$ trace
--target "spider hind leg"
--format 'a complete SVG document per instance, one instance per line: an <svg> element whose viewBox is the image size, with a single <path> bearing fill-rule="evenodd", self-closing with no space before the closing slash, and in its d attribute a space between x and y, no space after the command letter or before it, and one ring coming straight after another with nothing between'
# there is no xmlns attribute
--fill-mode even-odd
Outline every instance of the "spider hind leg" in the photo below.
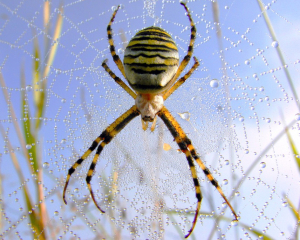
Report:
<svg viewBox="0 0 300 240"><path fill-rule="evenodd" d="M102 62L102 66L107 73L114 79L116 83L120 86L131 96L135 99L136 99L136 93L131 90L120 78L116 76L108 66L106 63L107 63L107 59L106 59Z"/></svg>
<svg viewBox="0 0 300 240"><path fill-rule="evenodd" d="M111 56L112 56L115 63L118 67L124 77L126 78L126 77L123 64L116 52L115 49L114 43L112 35L112 30L111 26L120 7L120 5L119 5L116 10L115 10L107 27L107 34L110 47Z"/></svg>
<svg viewBox="0 0 300 240"><path fill-rule="evenodd" d="M189 10L184 2L179 3L184 7L190 22L191 29L190 42L188 48L187 53L181 62L175 74L172 79L168 84L171 87L175 82L178 78L182 72L186 67L190 60L192 56L194 47L194 43L196 38L196 27L194 23Z"/></svg>

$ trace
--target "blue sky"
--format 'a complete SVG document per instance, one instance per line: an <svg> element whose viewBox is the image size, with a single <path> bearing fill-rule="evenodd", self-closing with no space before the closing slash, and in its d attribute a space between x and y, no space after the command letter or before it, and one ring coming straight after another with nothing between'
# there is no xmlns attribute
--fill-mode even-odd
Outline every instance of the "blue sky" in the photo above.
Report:
<svg viewBox="0 0 300 240"><path fill-rule="evenodd" d="M192 139L197 149L216 172L216 177L221 183L223 179L228 179L230 183L224 187L225 195L229 195L237 180L230 173L234 171L238 180L251 163L284 126L283 122L289 123L294 119L294 115L299 112L277 53L263 17L256 1L219 1L219 20L222 33L223 55L220 51L213 14L211 1L192 1L187 3L197 28L197 36L194 53L201 62L199 69L170 99L166 104ZM71 165L105 127L135 102L105 74L101 67L102 61L108 57L108 64L117 75L121 76L109 53L106 28L112 13L112 7L118 5L118 1L69 1L64 2L64 23L56 57L47 80L47 105L42 129L38 137L42 161L50 164L51 173L45 173L44 185L49 189L62 190L61 183L54 178L62 179ZM37 38L42 55L40 61L44 67L48 53L45 49L45 37L53 43L52 33L58 13L59 1L51 1L51 16L50 35L46 36L43 24L43 1L0 1L0 60L1 72L8 88L11 103L21 124L20 71L24 65L26 85L32 85L33 42ZM262 158L268 165L261 173L258 165L240 190L242 197L235 200L244 223L250 224L259 219L258 229L263 230L273 216L275 222L266 233L279 240L281 231L288 233L294 225L293 221L287 223L282 219L292 219L288 209L282 209L280 202L287 191L297 206L299 195L294 189L299 178L287 141L284 139ZM124 1L113 25L116 50L123 50L121 29L128 41L139 29L155 24L163 28L172 35L178 45L179 53L182 58L188 46L190 30L187 16L178 1ZM161 179L171 179L172 174L180 176L181 161L186 160L175 152L176 146L167 132L157 129L155 134L141 131L140 120L135 120L104 152L95 179L112 168L110 158L114 154L120 158L121 166L131 167L124 155L125 150L120 148L117 142L125 142L124 148L138 161L143 158L141 166L147 166L147 159L167 159L171 155L170 164L175 164L169 174L165 163L157 162L166 168ZM300 2L278 0L262 2L267 6L266 10L271 21L295 88L299 92L299 19L298 11ZM5 177L3 189L4 198L10 200L9 194L16 190L18 197L22 197L18 182L9 155L5 153L3 137L0 143L1 174ZM20 144L8 116L9 109L1 92L0 105L2 110L1 123L21 160L22 155L18 148ZM185 205L184 188L174 179L176 192L182 193L177 208L195 206L193 189L191 183L181 183L189 188L189 204ZM51 212L60 211L59 217L64 217L64 211L71 215L58 194L47 198L48 207ZM70 188L79 187L88 197L88 192L85 188L85 175L90 163L86 163L74 178ZM157 136L172 145L172 151L163 153L163 158L155 150ZM201 185L207 195L212 194L217 206L222 202L217 192L204 180ZM267 200L274 203L270 208L279 214L267 213L267 219L258 218L260 212ZM123 176L124 192L131 194L128 186L135 183L126 173L125 168L121 168L120 172L125 171ZM212 227L213 221L204 218L202 227L198 222L195 232L200 233L207 227ZM170 192L163 194L162 187L158 190L171 208L175 201ZM191 112L191 122L185 122L176 113ZM228 230L225 222L221 230L228 237L236 236L234 231ZM209 211L209 197L203 197L203 211ZM276 187L275 196L271 201L267 186ZM213 78L219 80L219 87L214 90L209 84ZM84 221L84 229L77 233L93 236ZM32 180L25 161L20 161L27 177ZM33 114L32 91L27 93L29 106ZM13 219L18 219L21 214L8 211L8 215ZM223 75L222 59L226 67L228 86ZM299 134L296 124L291 134L298 140ZM227 168L223 166L226 159L232 159L233 165ZM155 168L155 163L149 165L149 180ZM139 191L144 192L148 189L134 186L137 196ZM94 184L101 196L101 185L94 180ZM94 215L98 216L90 201L89 205ZM14 207L25 207L21 200ZM256 183L259 177L264 182L263 186ZM168 227L166 238L173 235ZM255 188L258 193L252 196L251 191ZM52 222L56 221L55 217L49 216ZM20 229L25 230L26 226L20 225ZM245 149L249 149L249 154L245 154ZM130 168L134 177L136 172ZM186 168L183 173L190 174ZM226 104L230 95L230 104ZM65 138L68 143L61 143ZM53 198L55 203L48 203ZM199 171L202 180L204 175Z"/></svg>

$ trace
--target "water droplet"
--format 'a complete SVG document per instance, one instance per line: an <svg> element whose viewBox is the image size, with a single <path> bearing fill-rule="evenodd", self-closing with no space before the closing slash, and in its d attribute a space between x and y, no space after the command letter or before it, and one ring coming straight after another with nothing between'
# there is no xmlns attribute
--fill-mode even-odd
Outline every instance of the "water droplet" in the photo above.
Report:
<svg viewBox="0 0 300 240"><path fill-rule="evenodd" d="M288 204L285 200L282 204L283 207L287 207L288 205Z"/></svg>
<svg viewBox="0 0 300 240"><path fill-rule="evenodd" d="M44 162L43 164L43 168L48 169L50 165L48 162Z"/></svg>
<svg viewBox="0 0 300 240"><path fill-rule="evenodd" d="M178 113L181 118L188 121L190 120L190 113L188 112L184 112L182 113Z"/></svg>
<svg viewBox="0 0 300 240"><path fill-rule="evenodd" d="M260 87L259 90L261 92L265 91L264 90L264 87Z"/></svg>
<svg viewBox="0 0 300 240"><path fill-rule="evenodd" d="M295 119L296 121L300 121L300 113L296 113L298 114L295 114Z"/></svg>
<svg viewBox="0 0 300 240"><path fill-rule="evenodd" d="M244 122L244 117L240 117L239 120L240 122Z"/></svg>
<svg viewBox="0 0 300 240"><path fill-rule="evenodd" d="M236 191L235 194L235 196L240 196L240 192L238 191Z"/></svg>
<svg viewBox="0 0 300 240"><path fill-rule="evenodd" d="M237 226L238 225L238 221L237 220L233 220L232 222L231 220L231 226Z"/></svg>
<svg viewBox="0 0 300 240"><path fill-rule="evenodd" d="M169 151L171 148L171 146L169 144L165 143L163 144L163 148L165 151Z"/></svg>
<svg viewBox="0 0 300 240"><path fill-rule="evenodd" d="M245 154L249 154L249 149L245 149L244 152Z"/></svg>
<svg viewBox="0 0 300 240"><path fill-rule="evenodd" d="M66 99L64 98L62 98L61 101L62 103L66 103Z"/></svg>
<svg viewBox="0 0 300 240"><path fill-rule="evenodd" d="M60 143L63 144L64 144L68 141L66 139L62 139Z"/></svg>
<svg viewBox="0 0 300 240"><path fill-rule="evenodd" d="M125 51L121 48L118 49L118 54L123 54L124 52Z"/></svg>
<svg viewBox="0 0 300 240"><path fill-rule="evenodd" d="M33 86L30 85L26 86L26 91L30 92L31 90L32 92L32 87Z"/></svg>
<svg viewBox="0 0 300 240"><path fill-rule="evenodd" d="M225 160L224 163L225 165L229 165L229 160Z"/></svg>
<svg viewBox="0 0 300 240"><path fill-rule="evenodd" d="M273 41L272 43L272 47L277 48L279 45L280 44L276 41Z"/></svg>
<svg viewBox="0 0 300 240"><path fill-rule="evenodd" d="M261 162L260 164L261 168L265 168L266 167L266 163L265 162Z"/></svg>
<svg viewBox="0 0 300 240"><path fill-rule="evenodd" d="M245 63L246 65L250 65L250 61L248 60L246 60Z"/></svg>
<svg viewBox="0 0 300 240"><path fill-rule="evenodd" d="M270 118L266 118L265 122L266 121L268 124L269 122L270 124L271 120Z"/></svg>
<svg viewBox="0 0 300 240"><path fill-rule="evenodd" d="M54 214L56 216L60 215L59 214L59 211L55 211Z"/></svg>
<svg viewBox="0 0 300 240"><path fill-rule="evenodd" d="M229 6L225 6L225 10L228 10L229 8Z"/></svg>
<svg viewBox="0 0 300 240"><path fill-rule="evenodd" d="M214 79L210 81L210 85L212 88L216 88L220 85L219 84L218 80Z"/></svg>
<svg viewBox="0 0 300 240"><path fill-rule="evenodd" d="M79 188L75 188L74 191L74 193L79 193Z"/></svg>
<svg viewBox="0 0 300 240"><path fill-rule="evenodd" d="M223 180L223 185L227 185L228 184L228 180L226 179Z"/></svg>
<svg viewBox="0 0 300 240"><path fill-rule="evenodd" d="M31 144L27 144L26 146L26 150L27 148L28 150L32 148L32 145Z"/></svg>

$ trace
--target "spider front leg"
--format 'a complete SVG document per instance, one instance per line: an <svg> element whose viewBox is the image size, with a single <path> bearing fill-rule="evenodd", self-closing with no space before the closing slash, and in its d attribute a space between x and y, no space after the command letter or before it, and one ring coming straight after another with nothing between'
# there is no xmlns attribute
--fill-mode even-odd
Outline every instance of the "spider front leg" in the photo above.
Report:
<svg viewBox="0 0 300 240"><path fill-rule="evenodd" d="M180 137L182 140L187 146L187 147L191 153L192 156L195 160L204 173L208 179L216 188L224 200L231 210L234 216L236 221L238 220L238 217L233 208L227 199L217 181L213 176L210 171L205 165L202 160L198 156L194 147L192 144L191 140L187 137L185 133L182 129L177 121L173 117L170 112L166 112L166 116L167 115L170 117L168 118L173 118L172 121L173 124L176 129L179 129L178 134L179 132Z"/></svg>
<svg viewBox="0 0 300 240"><path fill-rule="evenodd" d="M181 150L186 156L191 170L193 178L196 191L196 197L198 201L197 209L194 220L193 219L193 224L189 232L185 237L186 239L191 234L194 228L196 223L202 197L200 199L197 194L200 193L200 189L198 181L194 176L197 176L192 172L194 171L196 172L194 165L190 163L190 156L194 158L209 180L216 188L231 210L237 221L238 217L233 208L225 196L221 188L216 180L215 180L210 171L201 160L197 154L192 144L190 139L188 138L179 124L176 120L166 108L167 107L163 107L161 111L157 114L164 122L168 128L175 139Z"/></svg>
<svg viewBox="0 0 300 240"><path fill-rule="evenodd" d="M94 149L98 146L97 150L93 160L90 166L86 179L87 185L93 200L98 209L103 213L104 212L99 206L96 202L92 189L90 184L94 170L100 154L104 147L134 118L140 114L135 105L128 110L114 121L110 126L105 129L97 139L93 142L91 146L84 154L69 170L68 174L63 193L63 198L66 205L67 203L65 197L66 190L71 176L79 165L87 158ZM100 144L98 147L99 142Z"/></svg>
<svg viewBox="0 0 300 240"><path fill-rule="evenodd" d="M163 121L166 125L174 138L180 149L186 156L189 165L193 180L196 194L197 201L198 201L196 210L191 229L189 231L187 235L185 235L185 238L188 238L190 236L194 229L197 221L198 214L200 210L201 205L202 197L200 186L197 175L197 173L193 160L191 153L187 147L186 143L184 141L181 137L180 131L184 132L183 131L175 119L171 114L166 108L167 107L163 107L158 114L158 115Z"/></svg>
<svg viewBox="0 0 300 240"><path fill-rule="evenodd" d="M91 153L98 145L101 140L103 140L100 136L99 137L95 139L89 149L76 161L68 171L68 173L64 188L63 193L63 199L65 204L67 204L67 202L65 196L65 195L69 181L71 176L75 171L78 166L82 164L82 163Z"/></svg>
<svg viewBox="0 0 300 240"><path fill-rule="evenodd" d="M203 171L206 176L209 180L216 188L229 207L233 214L235 218L235 221L238 221L238 216L235 212L233 208L227 199L217 181L218 180L215 180L210 171L205 165L202 161L197 154L193 145L192 144L190 139L186 136L184 137L182 136L185 142L193 157L196 161L197 163Z"/></svg>

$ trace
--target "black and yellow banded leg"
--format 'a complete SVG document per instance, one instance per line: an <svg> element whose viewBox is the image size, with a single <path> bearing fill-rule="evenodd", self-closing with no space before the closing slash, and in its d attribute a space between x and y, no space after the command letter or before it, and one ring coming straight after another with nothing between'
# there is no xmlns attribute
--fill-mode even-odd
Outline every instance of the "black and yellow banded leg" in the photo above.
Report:
<svg viewBox="0 0 300 240"><path fill-rule="evenodd" d="M110 51L114 61L118 67L125 79L126 77L123 64L119 57L116 53L116 52L112 35L112 27L111 29L112 22L113 22L117 12L119 10L120 6L118 6L116 10L115 10L107 27L107 33L110 47Z"/></svg>
<svg viewBox="0 0 300 240"><path fill-rule="evenodd" d="M63 193L63 198L66 205L67 203L65 196L66 190L71 176L79 165L87 158L94 149L98 146L97 150L86 179L90 191L92 195L93 200L98 208L99 208L99 210L103 212L96 203L94 196L91 190L90 185L91 177L95 167L98 157L102 150L104 146L110 142L112 138L116 136L131 120L140 114L135 105L132 107L119 117L110 125L103 131L99 137L94 140L90 148L82 155L80 159L77 160L73 166L69 169L65 185Z"/></svg>
<svg viewBox="0 0 300 240"><path fill-rule="evenodd" d="M195 149L191 142L191 141L186 135L182 129L179 124L172 116L165 107L160 111L165 110L166 117L172 118L172 124L174 124L174 128L177 129L179 136L180 134L180 138L187 146L187 147L191 153L192 157L196 160L197 163L203 171L206 176L209 180L216 188L231 210L234 216L235 216L235 220L238 220L238 217L233 208L227 199L217 181L213 176L210 171L205 165L202 161L197 154Z"/></svg>
<svg viewBox="0 0 300 240"><path fill-rule="evenodd" d="M197 201L197 206L194 218L192 224L192 226L187 235L185 235L185 238L188 238L193 231L195 227L197 220L198 214L200 210L202 197L201 191L199 183L197 176L197 172L195 167L191 153L188 149L186 144L180 136L181 135L180 131L183 131L175 119L168 110L164 107L163 107L161 111L157 114L163 121L168 128L181 150L186 156L191 172L195 188L196 196L198 203Z"/></svg>
<svg viewBox="0 0 300 240"><path fill-rule="evenodd" d="M113 73L106 63L107 61L107 59L105 59L102 64L102 66L109 75L114 79L116 83L120 85L127 93L135 99L137 95L136 94L133 90L128 87L122 80Z"/></svg>
<svg viewBox="0 0 300 240"><path fill-rule="evenodd" d="M195 56L194 59L195 62L191 69L182 77L163 95L164 100L165 100L176 90L186 81L197 68L199 66L199 62Z"/></svg>
<svg viewBox="0 0 300 240"><path fill-rule="evenodd" d="M170 82L167 84L170 86L172 86L185 68L189 62L192 56L193 52L193 48L196 36L196 28L191 16L191 15L185 3L182 2L179 4L183 5L186 11L190 22L191 30L190 42L189 44L187 53L183 60L181 62L174 76Z"/></svg>
<svg viewBox="0 0 300 240"><path fill-rule="evenodd" d="M121 116L112 124L105 130L104 130L100 136L103 140L98 147L96 151L96 153L92 162L86 178L87 185L95 205L96 205L99 210L103 213L105 213L104 212L97 203L92 190L91 183L90 183L92 178L95 167L100 154L105 146L105 145L109 144L112 139L128 124L131 120L140 114L135 105L131 108Z"/></svg>
<svg viewBox="0 0 300 240"><path fill-rule="evenodd" d="M203 171L204 173L212 184L213 185L214 185L231 210L234 216L236 221L238 220L238 217L235 211L227 199L217 181L218 180L215 180L210 171L205 165L202 161L197 154L195 149L191 142L191 140L185 136L182 135L181 137L183 138L194 159L195 159L197 163Z"/></svg>
<svg viewBox="0 0 300 240"><path fill-rule="evenodd" d="M90 154L98 145L101 140L103 140L100 136L94 140L92 144L86 152L76 161L68 171L68 173L64 188L63 193L63 199L65 204L67 204L67 202L65 196L66 190L69 183L70 178L73 173L74 173L76 169Z"/></svg>

